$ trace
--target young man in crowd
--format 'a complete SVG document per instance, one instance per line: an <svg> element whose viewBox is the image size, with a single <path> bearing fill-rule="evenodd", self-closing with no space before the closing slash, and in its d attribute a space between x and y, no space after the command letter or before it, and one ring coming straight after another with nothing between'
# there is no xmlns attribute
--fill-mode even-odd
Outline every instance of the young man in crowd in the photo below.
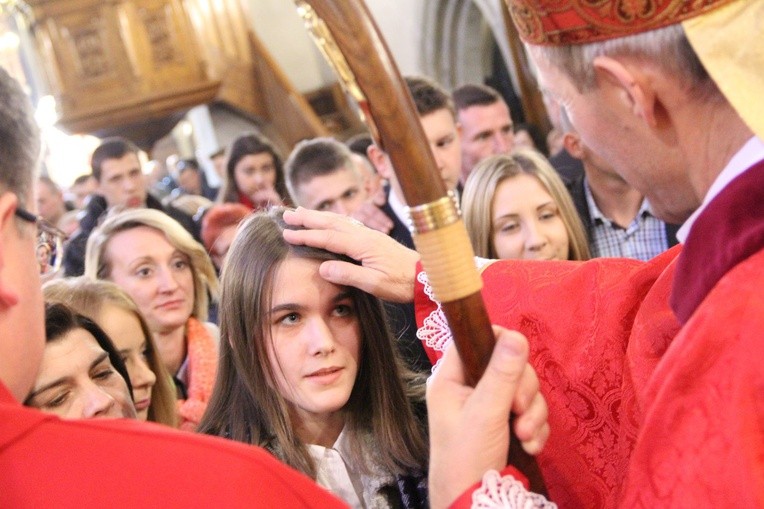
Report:
<svg viewBox="0 0 764 509"><path fill-rule="evenodd" d="M36 192L37 200L37 205L40 216L50 224L56 226L69 209L64 199L63 193L56 183L48 177L44 176L40 176L37 180Z"/></svg>
<svg viewBox="0 0 764 509"><path fill-rule="evenodd" d="M510 153L514 145L513 123L508 105L496 90L486 85L468 84L455 89L452 94L459 124L461 128L461 149L462 153L461 176L461 181L463 185L474 167L480 162L490 156Z"/></svg>
<svg viewBox="0 0 764 509"><path fill-rule="evenodd" d="M458 194L459 179L461 164L461 135L456 119L453 101L447 92L439 85L430 79L422 77L407 77L405 80L414 102L423 130L428 141L438 169L447 189ZM408 218L405 211L406 203L389 156L381 147L373 143L368 150L368 155L380 175L388 181L387 202L382 209L395 224L389 234L406 247L413 248L413 241L407 226Z"/></svg>
<svg viewBox="0 0 764 509"><path fill-rule="evenodd" d="M86 175L81 175L75 179L68 192L69 199L76 210L81 210L85 208L90 197L90 196L96 192L97 183L91 173Z"/></svg>
<svg viewBox="0 0 764 509"><path fill-rule="evenodd" d="M91 159L92 174L98 184L97 190L88 203L84 217L80 221L80 229L68 242L65 250L63 262L66 276L78 276L84 274L84 259L88 237L104 215L110 210L116 208L131 208L146 207L163 211L178 222L199 241L199 227L190 216L171 206L165 207L155 198L147 192L137 146L125 138L107 138L95 150Z"/></svg>
<svg viewBox="0 0 764 509"><path fill-rule="evenodd" d="M367 185L358 169L357 164L347 146L332 138L315 138L302 141L296 145L285 164L286 181L290 194L297 205L314 210L325 210L352 217L375 229L388 233L392 227L392 222L373 202Z"/></svg>

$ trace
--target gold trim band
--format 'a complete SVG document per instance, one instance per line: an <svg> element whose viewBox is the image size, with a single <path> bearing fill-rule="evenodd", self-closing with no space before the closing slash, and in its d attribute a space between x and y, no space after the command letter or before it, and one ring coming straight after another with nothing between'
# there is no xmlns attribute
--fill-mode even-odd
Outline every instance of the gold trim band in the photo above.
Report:
<svg viewBox="0 0 764 509"><path fill-rule="evenodd" d="M461 212L455 195L453 191L448 191L447 195L433 202L407 208L409 216L409 229L413 235L428 233L451 225L461 220Z"/></svg>

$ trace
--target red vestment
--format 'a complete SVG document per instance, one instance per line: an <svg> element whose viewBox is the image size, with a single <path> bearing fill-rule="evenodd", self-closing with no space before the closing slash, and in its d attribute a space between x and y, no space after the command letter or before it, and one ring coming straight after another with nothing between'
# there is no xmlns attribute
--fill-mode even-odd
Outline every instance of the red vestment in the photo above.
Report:
<svg viewBox="0 0 764 509"><path fill-rule="evenodd" d="M148 423L122 420L62 420L55 416L21 406L0 382L0 507L17 509L29 507L86 508L210 507L241 508L335 508L346 506L307 477L285 466L264 450L212 437L191 434Z"/></svg>
<svg viewBox="0 0 764 509"><path fill-rule="evenodd" d="M764 369L760 368L764 350L764 173L764 163L759 163L729 184L700 216L689 236L685 253L677 247L646 263L616 259L599 259L584 263L500 261L483 270L483 294L492 322L525 333L531 345L531 361L538 373L550 410L551 439L539 460L552 499L562 507L755 507L764 505ZM427 288L418 283L416 293L417 315L421 336L433 361L440 357L443 341L434 303L426 296ZM682 328L668 305L673 284L672 302L685 323Z"/></svg>

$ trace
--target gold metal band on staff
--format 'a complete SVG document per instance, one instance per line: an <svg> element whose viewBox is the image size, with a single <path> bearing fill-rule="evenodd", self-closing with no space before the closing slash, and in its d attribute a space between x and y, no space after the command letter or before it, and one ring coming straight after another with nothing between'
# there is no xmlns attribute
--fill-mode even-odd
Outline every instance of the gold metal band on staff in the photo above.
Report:
<svg viewBox="0 0 764 509"><path fill-rule="evenodd" d="M409 215L409 229L413 235L426 233L440 229L460 221L461 217L461 212L455 195L453 191L448 191L447 195L435 201L417 206L407 208Z"/></svg>
<svg viewBox="0 0 764 509"><path fill-rule="evenodd" d="M442 302L452 302L466 297L480 291L482 282L475 268L472 247L465 228L461 221L461 213L454 192L449 190L447 195L433 202L409 208L409 225L417 251L421 253L422 264L427 274L436 299Z"/></svg>

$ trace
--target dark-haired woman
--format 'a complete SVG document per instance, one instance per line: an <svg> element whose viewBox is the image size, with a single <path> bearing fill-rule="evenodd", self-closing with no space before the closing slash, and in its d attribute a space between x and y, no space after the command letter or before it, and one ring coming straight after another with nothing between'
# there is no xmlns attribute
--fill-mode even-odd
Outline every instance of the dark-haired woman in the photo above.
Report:
<svg viewBox="0 0 764 509"><path fill-rule="evenodd" d="M102 329L91 320L75 313L64 304L48 304L45 313L46 344L41 365L31 392L24 404L69 419L110 418L136 418L136 412L131 395L131 389L127 372L118 352Z"/></svg>
<svg viewBox="0 0 764 509"><path fill-rule="evenodd" d="M285 182L282 160L272 143L265 137L259 133L254 132L241 135L232 143L227 153L226 170L225 180L219 196L219 201L225 203L240 203L246 206L251 210L259 210L274 206L289 204L289 197Z"/></svg>

